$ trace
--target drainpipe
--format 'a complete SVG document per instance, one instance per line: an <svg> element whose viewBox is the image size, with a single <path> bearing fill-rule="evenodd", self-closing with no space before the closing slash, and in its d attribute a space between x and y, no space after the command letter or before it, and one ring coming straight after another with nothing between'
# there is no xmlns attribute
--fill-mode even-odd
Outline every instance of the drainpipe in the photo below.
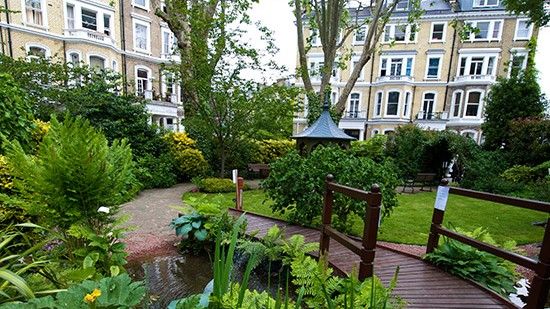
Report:
<svg viewBox="0 0 550 309"><path fill-rule="evenodd" d="M13 51L11 33L11 29L8 25L7 29L8 43L8 48L10 57L13 57ZM10 16L8 0L4 0L4 4L6 19L7 24L10 25Z"/></svg>
<svg viewBox="0 0 550 309"><path fill-rule="evenodd" d="M123 92L125 95L128 93L127 76L127 59L126 55L125 32L125 20L124 13L125 15L124 6L124 0L120 0L119 3L120 3L119 8L120 6L120 28L121 46L122 54L121 52L122 62L122 69L123 75L122 73L123 85Z"/></svg>
<svg viewBox="0 0 550 309"><path fill-rule="evenodd" d="M374 72L374 68L375 56L376 54L373 50L372 54L371 63L371 71L369 85L368 97L367 106L366 116L367 122L365 125L364 137L364 141L366 138L368 130L368 124L369 116L371 101L372 85Z"/></svg>
<svg viewBox="0 0 550 309"><path fill-rule="evenodd" d="M445 111L447 103L447 98L449 89L449 85L451 74L452 65L454 56L456 38L457 34L457 32L456 28L454 28L452 45L451 49L450 62L449 60L448 72L445 90L444 100L443 107L443 111Z"/></svg>

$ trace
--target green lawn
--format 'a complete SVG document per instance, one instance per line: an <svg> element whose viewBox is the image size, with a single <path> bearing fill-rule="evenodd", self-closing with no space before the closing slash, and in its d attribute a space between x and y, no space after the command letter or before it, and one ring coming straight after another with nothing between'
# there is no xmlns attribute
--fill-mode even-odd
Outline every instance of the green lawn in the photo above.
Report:
<svg viewBox="0 0 550 309"><path fill-rule="evenodd" d="M547 217L542 213L464 197L451 195L448 201L444 224L448 224L468 230L472 230L481 226L485 227L498 243L508 240L514 240L519 244L533 243L542 241L544 229L532 225L533 222L545 220ZM417 244L425 245L427 241L435 197L435 192L425 192L413 194L398 194L399 205L394 211L389 218L384 219L382 223L379 236L380 240L398 243ZM284 219L281 215L272 213L270 208L271 200L265 200L265 193L261 190L244 191L243 203L246 211ZM234 207L234 193L220 194L185 193L184 200L191 196L203 199L229 207ZM353 219L353 234L360 235L363 227L361 221L358 217Z"/></svg>

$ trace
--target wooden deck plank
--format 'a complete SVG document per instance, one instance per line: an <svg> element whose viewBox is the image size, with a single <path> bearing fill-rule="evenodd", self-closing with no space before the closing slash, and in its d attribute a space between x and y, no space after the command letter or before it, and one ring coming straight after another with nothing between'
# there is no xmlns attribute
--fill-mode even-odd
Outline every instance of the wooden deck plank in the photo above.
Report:
<svg viewBox="0 0 550 309"><path fill-rule="evenodd" d="M496 297L488 291L468 281L451 275L416 258L381 247L377 247L374 263L374 272L386 285L393 277L397 266L400 267L397 284L394 293L406 302L408 308L515 308L511 303L503 299ZM246 216L248 221L247 234L259 230L257 237L262 237L272 225L277 225L286 232L287 236L298 234L303 234L307 242L319 242L320 236L319 230L292 225L283 221L247 213ZM354 267L356 268L360 261L359 257L336 241L330 240L329 261L333 267L343 273L350 273ZM240 215L239 211L231 210L234 215Z"/></svg>

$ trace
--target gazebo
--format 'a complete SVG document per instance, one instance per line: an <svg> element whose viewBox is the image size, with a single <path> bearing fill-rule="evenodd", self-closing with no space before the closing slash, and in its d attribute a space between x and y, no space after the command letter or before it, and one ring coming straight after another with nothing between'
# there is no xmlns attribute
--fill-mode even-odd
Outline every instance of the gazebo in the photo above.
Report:
<svg viewBox="0 0 550 309"><path fill-rule="evenodd" d="M323 111L318 119L308 128L302 132L291 137L296 140L296 146L301 155L310 153L313 150L319 145L335 144L345 149L349 148L351 141L356 139L348 135L336 125L332 119L329 111L330 105L328 96L326 96L323 107Z"/></svg>

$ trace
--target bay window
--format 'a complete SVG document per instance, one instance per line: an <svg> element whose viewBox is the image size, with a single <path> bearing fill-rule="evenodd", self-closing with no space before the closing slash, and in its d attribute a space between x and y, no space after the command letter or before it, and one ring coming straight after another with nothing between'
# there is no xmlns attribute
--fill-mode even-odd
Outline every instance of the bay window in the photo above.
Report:
<svg viewBox="0 0 550 309"><path fill-rule="evenodd" d="M399 103L400 92L396 91L391 91L387 93L389 94L388 95L386 107L386 115L389 116L396 116L398 115Z"/></svg>
<svg viewBox="0 0 550 309"><path fill-rule="evenodd" d="M381 116L382 103L383 97L383 92L379 91L376 95L375 110L375 116Z"/></svg>
<svg viewBox="0 0 550 309"><path fill-rule="evenodd" d="M136 71L136 89L137 95L142 96L144 96L146 90L149 90L149 70L144 68L138 68Z"/></svg>
<svg viewBox="0 0 550 309"><path fill-rule="evenodd" d="M105 58L98 56L90 56L89 59L89 64L91 68L100 69L104 69L105 67Z"/></svg>
<svg viewBox="0 0 550 309"><path fill-rule="evenodd" d="M380 76L395 76L393 77L402 76L412 76L413 58L411 57L382 57L380 65Z"/></svg>
<svg viewBox="0 0 550 309"><path fill-rule="evenodd" d="M97 12L85 9L82 9L82 27L91 30L97 31Z"/></svg>
<svg viewBox="0 0 550 309"><path fill-rule="evenodd" d="M453 94L451 105L451 117L456 118L460 117L460 112L462 101L463 92L459 90L460 91L455 91Z"/></svg>
<svg viewBox="0 0 550 309"><path fill-rule="evenodd" d="M349 106L349 110L348 115L350 118L358 118L359 116L360 96L360 94L358 93L352 93L350 96Z"/></svg>
<svg viewBox="0 0 550 309"><path fill-rule="evenodd" d="M473 55L464 55L460 57L458 73L458 76L468 76L473 79L478 79L482 78L486 76L495 76L496 72L497 60L497 55L479 55L475 54Z"/></svg>
<svg viewBox="0 0 550 309"><path fill-rule="evenodd" d="M465 108L464 117L480 117L482 95L482 91L470 91L467 95Z"/></svg>

